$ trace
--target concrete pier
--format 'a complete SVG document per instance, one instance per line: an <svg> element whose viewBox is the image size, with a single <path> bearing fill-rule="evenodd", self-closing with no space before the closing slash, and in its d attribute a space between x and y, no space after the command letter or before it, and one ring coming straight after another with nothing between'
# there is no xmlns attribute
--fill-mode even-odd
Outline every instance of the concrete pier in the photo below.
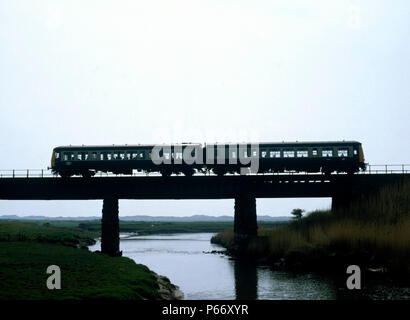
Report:
<svg viewBox="0 0 410 320"><path fill-rule="evenodd" d="M114 198L105 198L103 201L102 217L101 230L101 252L107 254L111 256L121 256L122 254L119 249L119 212L118 199Z"/></svg>
<svg viewBox="0 0 410 320"><path fill-rule="evenodd" d="M256 206L256 201L255 196L247 194L240 194L235 197L235 202L234 227L235 241L239 244L248 242L250 238L257 236L257 229Z"/></svg>
<svg viewBox="0 0 410 320"><path fill-rule="evenodd" d="M347 210L351 204L354 198L351 192L342 192L336 194L332 196L331 211L335 213L339 210Z"/></svg>

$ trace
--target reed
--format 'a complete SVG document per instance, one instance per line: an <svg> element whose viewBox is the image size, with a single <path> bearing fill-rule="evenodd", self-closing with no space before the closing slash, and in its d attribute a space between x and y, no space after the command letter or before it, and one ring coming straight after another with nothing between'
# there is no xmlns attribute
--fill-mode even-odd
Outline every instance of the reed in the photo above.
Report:
<svg viewBox="0 0 410 320"><path fill-rule="evenodd" d="M329 210L312 212L298 221L294 221L286 225L269 228L264 227L258 229L258 238L251 242L248 247L248 253L253 256L264 257L273 261L279 258L285 258L295 252L311 257L315 257L319 262L325 258L340 252L354 256L363 256L365 263L387 266L391 269L404 271L410 274L410 181L399 184L388 186L382 189L376 194L366 198L358 199L347 208L333 212ZM234 244L234 235L233 230L227 230L217 235L218 242L228 248ZM262 237L267 241L260 241Z"/></svg>

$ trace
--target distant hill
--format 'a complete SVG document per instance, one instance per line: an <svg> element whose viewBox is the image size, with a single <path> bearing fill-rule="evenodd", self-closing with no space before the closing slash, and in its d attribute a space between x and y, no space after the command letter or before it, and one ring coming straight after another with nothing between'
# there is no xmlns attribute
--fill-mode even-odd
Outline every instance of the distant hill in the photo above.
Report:
<svg viewBox="0 0 410 320"><path fill-rule="evenodd" d="M219 222L229 222L234 220L234 216L218 216L196 215L186 217L166 216L149 216L141 215L139 216L130 216L120 217L121 220L126 221L152 221L175 222L210 222L214 221ZM274 217L266 215L261 216L257 216L258 221L265 221L274 222L283 221L287 221L293 219L290 217Z"/></svg>
<svg viewBox="0 0 410 320"><path fill-rule="evenodd" d="M134 216L128 216L120 217L120 221L129 221L166 222L229 222L234 220L233 216L218 216L196 215L186 217L168 216L157 216L138 215ZM1 215L0 219L6 220L72 220L84 221L93 220L100 220L102 216L75 217L57 217L35 216L25 216L21 217L16 215ZM282 222L288 221L292 219L291 217L274 217L266 215L257 216L257 221L274 222Z"/></svg>
<svg viewBox="0 0 410 320"><path fill-rule="evenodd" d="M22 216L22 217L15 215L3 215L1 216L0 217L0 221L1 219L6 220L57 220L81 220L94 220L101 219L101 217L94 216L92 217L57 217L37 216Z"/></svg>

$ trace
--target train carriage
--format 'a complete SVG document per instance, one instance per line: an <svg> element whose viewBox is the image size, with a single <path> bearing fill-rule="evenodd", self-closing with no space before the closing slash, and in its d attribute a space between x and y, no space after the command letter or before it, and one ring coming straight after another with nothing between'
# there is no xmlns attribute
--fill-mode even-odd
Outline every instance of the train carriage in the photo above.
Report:
<svg viewBox="0 0 410 320"><path fill-rule="evenodd" d="M207 168L218 175L223 175L227 173L240 173L241 168L251 166L252 161L258 160L258 173L279 172L321 172L327 174L334 172L340 172L353 173L365 168L364 157L361 143L354 141L336 141L334 142L306 142L258 143L222 144L208 145L205 149ZM218 159L213 164L211 159Z"/></svg>
<svg viewBox="0 0 410 320"><path fill-rule="evenodd" d="M211 172L221 176L227 173L241 173L241 169L252 167L256 160L258 173L280 172L321 172L327 174L334 172L344 172L352 174L366 168L362 146L360 142L354 141L331 141L329 142L251 143L204 144L192 143L153 145L91 146L67 146L54 148L52 155L52 171L64 177L69 177L73 175L91 176L98 172L111 172L115 174L132 174L134 170L149 172L159 172L164 176L182 173L187 176L191 176L196 172Z"/></svg>
<svg viewBox="0 0 410 320"><path fill-rule="evenodd" d="M333 142L306 142L284 143L264 143L259 145L260 151L259 163L261 171L272 171L276 172L291 171L314 172L321 172L327 174L334 172L341 172L352 173L357 172L361 169L364 170L366 166L364 162L364 157L361 143L354 141L335 141Z"/></svg>
<svg viewBox="0 0 410 320"><path fill-rule="evenodd" d="M202 162L197 160L196 157L202 157L200 144L179 144L167 145L146 145L80 146L63 146L54 148L52 155L51 168L53 172L63 177L69 177L75 175L81 175L84 177L91 177L97 172L111 172L115 174L132 174L133 170L149 172L160 172L162 175L167 176L173 173L183 173L191 176L198 167L195 162ZM159 156L163 158L163 162L156 165L152 158L152 152L155 146L159 151ZM196 159L192 165L187 165L183 158L188 147L190 158Z"/></svg>

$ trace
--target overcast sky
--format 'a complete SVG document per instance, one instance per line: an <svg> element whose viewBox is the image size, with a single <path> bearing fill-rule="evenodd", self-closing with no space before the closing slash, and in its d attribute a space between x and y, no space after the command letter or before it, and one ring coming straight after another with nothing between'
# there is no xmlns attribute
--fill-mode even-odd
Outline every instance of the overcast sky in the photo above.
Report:
<svg viewBox="0 0 410 320"><path fill-rule="evenodd" d="M0 169L45 168L50 165L51 151L54 146L73 144L123 144L181 142L345 140L357 140L363 143L366 161L372 164L410 163L410 107L410 1L330 1L326 0L272 1L192 1L110 1L0 0ZM194 214L233 215L233 201L121 201L121 215L147 214L156 215L189 215ZM0 214L40 214L53 216L66 215L99 215L102 201L38 201L0 201ZM277 200L258 200L258 214L287 215L293 207L311 209L330 206L329 199L303 200Z"/></svg>

